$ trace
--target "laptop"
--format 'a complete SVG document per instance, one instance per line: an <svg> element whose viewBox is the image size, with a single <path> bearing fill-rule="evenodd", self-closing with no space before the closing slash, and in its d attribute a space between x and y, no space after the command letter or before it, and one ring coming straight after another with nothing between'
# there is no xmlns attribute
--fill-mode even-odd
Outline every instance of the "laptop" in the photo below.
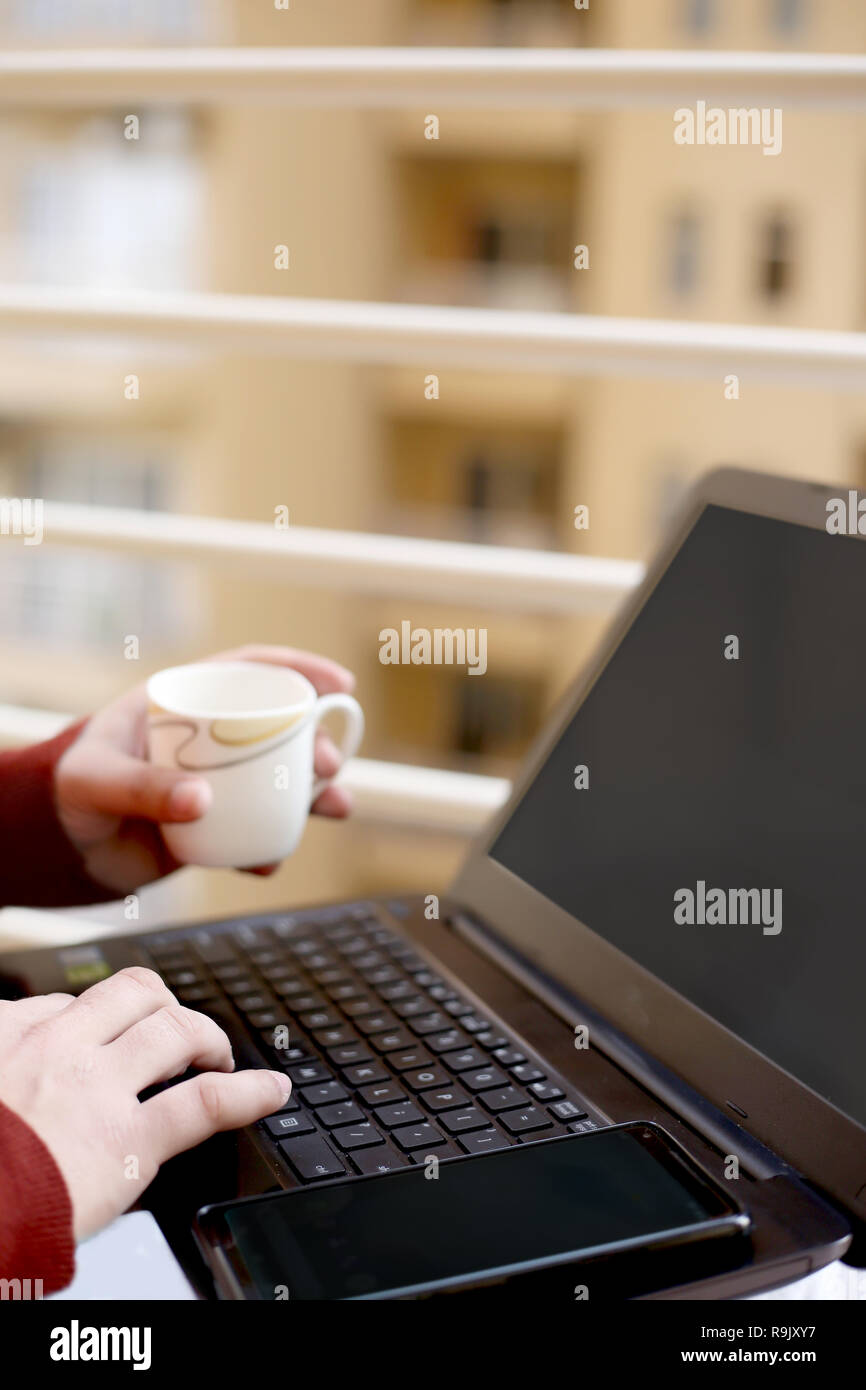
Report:
<svg viewBox="0 0 866 1390"><path fill-rule="evenodd" d="M856 496L847 489L722 468L693 490L659 555L529 755L505 808L476 841L448 894L389 897L199 923L3 957L7 995L79 988L125 965L143 963L159 971L181 1000L212 1015L229 1032L239 1064L284 1066L294 1081L290 1108L241 1132L217 1138L166 1165L145 1198L197 1288L213 1292L190 1231L197 1209L243 1196L383 1175L427 1158L489 1160L495 1150L638 1120L658 1125L719 1183L736 1159L740 1200L752 1221L747 1248L734 1266L697 1277L675 1261L643 1297L732 1298L795 1280L843 1255L861 1264L866 1243L866 943L862 907L866 798L866 643L866 552Z"/></svg>

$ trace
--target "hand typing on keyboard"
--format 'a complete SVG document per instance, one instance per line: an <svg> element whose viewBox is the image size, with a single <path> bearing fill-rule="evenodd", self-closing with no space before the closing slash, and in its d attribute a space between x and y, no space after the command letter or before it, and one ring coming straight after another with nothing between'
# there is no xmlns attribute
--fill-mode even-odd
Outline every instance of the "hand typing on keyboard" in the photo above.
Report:
<svg viewBox="0 0 866 1390"><path fill-rule="evenodd" d="M60 993L0 1004L0 1100L27 1123L52 1155L69 1191L76 1239L86 1238L128 1208L142 1193L165 1160L217 1133L253 1123L290 1102L291 1082L286 1074L263 1068L235 1072L230 1040L212 1019L180 1004L157 974L143 967L130 967L93 986L78 997ZM181 1075L192 1066L202 1073L140 1102L139 1095L155 1084ZM63 1206L62 1189L57 1195L59 1209Z"/></svg>

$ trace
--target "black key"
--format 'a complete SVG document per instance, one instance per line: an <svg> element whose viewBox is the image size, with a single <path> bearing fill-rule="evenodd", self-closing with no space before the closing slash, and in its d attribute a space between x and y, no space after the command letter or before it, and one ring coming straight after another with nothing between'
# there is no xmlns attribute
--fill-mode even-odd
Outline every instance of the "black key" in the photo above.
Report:
<svg viewBox="0 0 866 1390"><path fill-rule="evenodd" d="M291 1067L295 1063L313 1060L312 1055L306 1047L299 1045L294 1045L284 1049L273 1049L276 1056L281 1065L287 1068Z"/></svg>
<svg viewBox="0 0 866 1390"><path fill-rule="evenodd" d="M447 1085L451 1082L451 1078L444 1068L436 1064L405 1073L400 1078L411 1090L416 1092Z"/></svg>
<svg viewBox="0 0 866 1390"><path fill-rule="evenodd" d="M312 1030L316 1041L319 1045L331 1054L338 1047L349 1047L359 1045L360 1040L355 1032L346 1026L317 1028Z"/></svg>
<svg viewBox="0 0 866 1390"><path fill-rule="evenodd" d="M194 1006L202 1001L216 997L218 993L216 986L209 984L199 984L185 988L177 989L178 1000L183 1004L189 1006Z"/></svg>
<svg viewBox="0 0 866 1390"><path fill-rule="evenodd" d="M546 1081L532 1083L529 1088L537 1100L548 1102L559 1100L564 1097L564 1091L555 1084ZM586 1112L577 1112L569 1116L562 1116L562 1118L578 1118L579 1114L585 1114Z"/></svg>
<svg viewBox="0 0 866 1390"><path fill-rule="evenodd" d="M248 1014L250 1024L259 1029L271 1031L278 1027L287 1027L290 1021L289 1016L285 1011L279 1008L272 1008ZM274 1040L271 1036L270 1043L274 1046Z"/></svg>
<svg viewBox="0 0 866 1390"><path fill-rule="evenodd" d="M340 1003L363 996L365 992L361 986L353 982L347 982L342 984L338 984L328 988L327 993L333 1001Z"/></svg>
<svg viewBox="0 0 866 1390"><path fill-rule="evenodd" d="M589 1132L597 1129L598 1127L596 1123L588 1119L570 1123L566 1126L571 1133L580 1133Z"/></svg>
<svg viewBox="0 0 866 1390"><path fill-rule="evenodd" d="M471 1098L460 1086L452 1085L423 1092L421 1098L426 1107L436 1112L458 1108L467 1105L471 1102Z"/></svg>
<svg viewBox="0 0 866 1390"><path fill-rule="evenodd" d="M484 1092L479 1098L485 1107L494 1113L527 1106L531 1104L525 1092L512 1086L507 1085L499 1089Z"/></svg>
<svg viewBox="0 0 866 1390"><path fill-rule="evenodd" d="M481 1034L489 1031L489 1025L487 1021L474 1014L469 1014L461 1018L461 1027L471 1034Z"/></svg>
<svg viewBox="0 0 866 1390"><path fill-rule="evenodd" d="M425 1118L420 1110L410 1101L406 1101L384 1106L375 1110L375 1118L385 1127L391 1129L401 1125L412 1124L423 1122Z"/></svg>
<svg viewBox="0 0 866 1390"><path fill-rule="evenodd" d="M437 1002L461 1003L468 1010L470 1006L460 999L449 985L442 983L431 986L428 991L429 996Z"/></svg>
<svg viewBox="0 0 866 1390"><path fill-rule="evenodd" d="M264 993L250 993L234 997L235 1006L242 1012L247 1015L269 1010L276 1005L276 1001L271 995Z"/></svg>
<svg viewBox="0 0 866 1390"><path fill-rule="evenodd" d="M351 1151L351 1161L361 1175L372 1174L378 1172L386 1172L399 1168L408 1166L408 1159L389 1144L382 1144L374 1147Z"/></svg>
<svg viewBox="0 0 866 1390"><path fill-rule="evenodd" d="M368 972L378 969L386 964L386 959L380 950L371 949L355 956L352 962L354 968L363 976Z"/></svg>
<svg viewBox="0 0 866 1390"><path fill-rule="evenodd" d="M478 1153L490 1151L510 1146L508 1138L493 1128L468 1133L460 1137L459 1144L468 1153Z"/></svg>
<svg viewBox="0 0 866 1390"><path fill-rule="evenodd" d="M470 1090L474 1092L482 1092L486 1090L499 1088L508 1085L508 1076L495 1065L473 1071L460 1073L461 1082Z"/></svg>
<svg viewBox="0 0 866 1390"><path fill-rule="evenodd" d="M550 1106L551 1113L558 1119L564 1121L579 1120L583 1120L587 1118L587 1112L573 1102L566 1100L562 1100Z"/></svg>
<svg viewBox="0 0 866 1390"><path fill-rule="evenodd" d="M459 1134L466 1131L489 1128L490 1124L489 1116L480 1111L476 1106L470 1105L462 1109L446 1112L440 1117L440 1121L451 1134Z"/></svg>
<svg viewBox="0 0 866 1390"><path fill-rule="evenodd" d="M383 1081L379 1083L367 1086L360 1092L361 1098L367 1105L373 1106L382 1105L408 1099L405 1092L397 1082L391 1081Z"/></svg>
<svg viewBox="0 0 866 1390"><path fill-rule="evenodd" d="M387 1054L411 1047L413 1040L410 1034L404 1028L397 1028L390 1031L377 1034L370 1039L371 1044L378 1052Z"/></svg>
<svg viewBox="0 0 866 1390"><path fill-rule="evenodd" d="M344 1003L343 1012L351 1019L361 1018L363 1016L376 1013L379 1009L379 1003L375 996L368 996Z"/></svg>
<svg viewBox="0 0 866 1390"><path fill-rule="evenodd" d="M338 967L338 962L336 957L330 954L323 952L317 952L309 955L305 960L305 967L310 973L314 974L319 971L336 968Z"/></svg>
<svg viewBox="0 0 866 1390"><path fill-rule="evenodd" d="M415 1018L410 1023L413 1032L420 1036L440 1032L449 1026L449 1019L443 1011L434 1011Z"/></svg>
<svg viewBox="0 0 866 1390"><path fill-rule="evenodd" d="M197 955L206 963L212 967L219 966L236 960L236 952L234 947L227 937L213 936L203 933L194 939L193 947Z"/></svg>
<svg viewBox="0 0 866 1390"><path fill-rule="evenodd" d="M270 967L276 964L283 962L283 958L278 952L271 949L258 950L248 951L247 954L255 963L260 972L265 968Z"/></svg>
<svg viewBox="0 0 866 1390"><path fill-rule="evenodd" d="M267 949L273 946L274 942L269 926L265 925L254 925L250 923L245 923L232 931L231 936L240 948L245 951L256 949Z"/></svg>
<svg viewBox="0 0 866 1390"><path fill-rule="evenodd" d="M437 1147L445 1143L445 1137L427 1121L420 1124L412 1125L393 1131L392 1138L406 1153L422 1149L426 1151Z"/></svg>
<svg viewBox="0 0 866 1390"><path fill-rule="evenodd" d="M224 990L234 999L255 993L259 983L247 973L234 979L220 981Z"/></svg>
<svg viewBox="0 0 866 1390"><path fill-rule="evenodd" d="M279 1146L281 1152L291 1165L295 1172L304 1181L319 1180L344 1174L346 1170L344 1165L324 1139L317 1135L282 1141Z"/></svg>
<svg viewBox="0 0 866 1390"><path fill-rule="evenodd" d="M305 992L292 997L291 1006L295 1013L299 1015L318 1009L323 1009L327 1007L327 1002L324 996L318 992L306 990Z"/></svg>
<svg viewBox="0 0 866 1390"><path fill-rule="evenodd" d="M362 954L370 948L369 939L365 936L357 935L339 944L339 949L342 955L351 958Z"/></svg>
<svg viewBox="0 0 866 1390"><path fill-rule="evenodd" d="M249 979L249 968L235 958L223 964L212 966L212 974L223 983L236 979L243 978Z"/></svg>
<svg viewBox="0 0 866 1390"><path fill-rule="evenodd" d="M458 998L452 999L444 999L443 1006L446 1012L452 1017L458 1017L470 1015L472 1011L470 1005Z"/></svg>
<svg viewBox="0 0 866 1390"><path fill-rule="evenodd" d="M276 1138L284 1139L291 1135L302 1135L315 1132L315 1127L309 1116L299 1110L293 1113L281 1113L265 1120L265 1126L270 1135Z"/></svg>
<svg viewBox="0 0 866 1390"><path fill-rule="evenodd" d="M416 996L417 990L413 981L400 978L394 983L380 987L378 991L381 997L389 1002Z"/></svg>
<svg viewBox="0 0 866 1390"><path fill-rule="evenodd" d="M316 1108L349 1099L348 1094L343 1086L335 1081L331 1081L304 1087L299 1094L306 1105Z"/></svg>
<svg viewBox="0 0 866 1390"><path fill-rule="evenodd" d="M397 970L391 965L384 965L367 972L365 977L368 984L379 990L384 986L394 983L400 980L401 978Z"/></svg>
<svg viewBox="0 0 866 1390"><path fill-rule="evenodd" d="M307 985L298 976L290 976L289 978L277 980L273 984L274 991L282 998L289 1001L290 1005L294 1006L294 1002L297 997L307 993Z"/></svg>
<svg viewBox="0 0 866 1390"><path fill-rule="evenodd" d="M473 1047L469 1047L458 1051L445 1053L441 1057L442 1062L447 1065L452 1072L460 1073L467 1071L483 1068L489 1064L488 1060L481 1051Z"/></svg>
<svg viewBox="0 0 866 1390"><path fill-rule="evenodd" d="M271 983L275 985L280 984L289 979L298 980L288 963L282 961L272 966L260 967L260 973Z"/></svg>
<svg viewBox="0 0 866 1390"><path fill-rule="evenodd" d="M505 1112L500 1116L501 1122L510 1133L521 1134L526 1132L550 1128L552 1123L550 1119L545 1112L532 1105L517 1110Z"/></svg>
<svg viewBox="0 0 866 1390"><path fill-rule="evenodd" d="M202 971L192 968L167 971L164 975L167 985L173 990L200 984L204 977Z"/></svg>
<svg viewBox="0 0 866 1390"><path fill-rule="evenodd" d="M333 1129L342 1125L352 1125L363 1122L366 1117L359 1107L352 1101L347 1101L320 1109L316 1112L317 1118L325 1128Z"/></svg>
<svg viewBox="0 0 866 1390"><path fill-rule="evenodd" d="M527 1083L546 1080L545 1073L540 1070L532 1064L522 1064L511 1068L512 1075L520 1082Z"/></svg>
<svg viewBox="0 0 866 1390"><path fill-rule="evenodd" d="M360 1032L367 1036L393 1032L399 1026L398 1019L389 1011L380 1011L357 1019L356 1026ZM377 1039L373 1036L373 1046L377 1045Z"/></svg>
<svg viewBox="0 0 866 1390"><path fill-rule="evenodd" d="M311 1031L317 1031L324 1028L338 1028L342 1026L342 1021L340 1017L335 1011L327 1009L320 1009L307 1012L299 1013L299 1020L303 1027Z"/></svg>
<svg viewBox="0 0 866 1390"><path fill-rule="evenodd" d="M317 984L329 994L332 987L351 983L346 971L342 966L335 966L311 972Z"/></svg>
<svg viewBox="0 0 866 1390"><path fill-rule="evenodd" d="M525 1055L514 1048L508 1047L494 1049L493 1054L498 1062L505 1067L510 1068L526 1061Z"/></svg>
<svg viewBox="0 0 866 1390"><path fill-rule="evenodd" d="M373 1061L373 1055L365 1045L357 1043L327 1048L328 1054L334 1065L343 1068Z"/></svg>
<svg viewBox="0 0 866 1390"><path fill-rule="evenodd" d="M389 1081L389 1072L377 1061L347 1067L343 1069L343 1077L346 1083L354 1087L366 1086L373 1083Z"/></svg>
<svg viewBox="0 0 866 1390"><path fill-rule="evenodd" d="M430 1150L422 1148L408 1154L412 1163L419 1166L426 1164L429 1158L434 1157L440 1162L457 1157L465 1157L461 1151L453 1141L446 1140Z"/></svg>
<svg viewBox="0 0 866 1390"><path fill-rule="evenodd" d="M430 1008L429 1000L423 996L417 995L404 1000L398 1000L394 1005L394 1012L398 1017L407 1019L419 1016L429 1012Z"/></svg>
<svg viewBox="0 0 866 1390"><path fill-rule="evenodd" d="M323 1063L316 1061L309 1061L287 1067L286 1069L294 1085L303 1085L315 1082L325 1082L334 1080L333 1075Z"/></svg>
<svg viewBox="0 0 866 1390"><path fill-rule="evenodd" d="M395 1071L402 1072L420 1068L432 1067L433 1059L430 1054L419 1048L411 1048L406 1050L391 1053L387 1056L389 1064Z"/></svg>
<svg viewBox="0 0 866 1390"><path fill-rule="evenodd" d="M453 1049L458 1049L466 1047L469 1041L468 1036L458 1028L453 1028L444 1032L435 1034L429 1034L425 1036L425 1043L434 1053L441 1054Z"/></svg>
<svg viewBox="0 0 866 1390"><path fill-rule="evenodd" d="M490 1051L495 1051L509 1044L509 1039L500 1033L492 1031L485 1031L475 1034L476 1038L484 1047Z"/></svg>
<svg viewBox="0 0 866 1390"><path fill-rule="evenodd" d="M375 1126L367 1120L363 1122L333 1131L333 1138L343 1150L354 1150L379 1145L384 1142L383 1136Z"/></svg>

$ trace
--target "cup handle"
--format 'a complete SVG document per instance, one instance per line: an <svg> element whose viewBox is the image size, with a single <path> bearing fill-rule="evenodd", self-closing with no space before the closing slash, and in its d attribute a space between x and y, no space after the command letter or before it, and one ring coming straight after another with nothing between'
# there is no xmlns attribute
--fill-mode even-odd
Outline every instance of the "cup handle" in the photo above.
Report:
<svg viewBox="0 0 866 1390"><path fill-rule="evenodd" d="M363 711L360 705L352 696L342 693L332 693L319 698L314 711L314 721L317 727L325 715L336 709L340 710L346 715L346 727L338 749L344 763L356 753L361 743L365 727L365 721ZM332 779L328 778L314 779L311 801L311 805Z"/></svg>

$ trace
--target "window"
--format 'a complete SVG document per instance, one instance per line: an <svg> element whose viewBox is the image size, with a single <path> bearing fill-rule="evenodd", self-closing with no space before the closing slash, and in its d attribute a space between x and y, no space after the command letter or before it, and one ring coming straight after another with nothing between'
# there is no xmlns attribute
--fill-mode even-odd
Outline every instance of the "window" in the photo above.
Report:
<svg viewBox="0 0 866 1390"><path fill-rule="evenodd" d="M683 26L690 35L697 37L704 36L710 33L716 27L717 9L716 0L682 0Z"/></svg>
<svg viewBox="0 0 866 1390"><path fill-rule="evenodd" d="M141 112L141 140L126 140L123 135L123 113L70 118L61 131L17 115L0 117L0 143L8 171L10 237L0 248L0 278L38 283L71 284L83 288L196 288L201 258L198 242L201 180L193 122L188 114L146 109Z"/></svg>
<svg viewBox="0 0 866 1390"><path fill-rule="evenodd" d="M193 599L189 584L178 584L179 567L153 560L83 549L24 545L17 537L0 539L0 633L16 639L119 647L125 635L132 634L155 643L170 642L182 633ZM139 441L45 435L8 428L5 432L3 485L10 496L146 510L169 508L170 500L165 493L169 467L158 444L151 448Z"/></svg>
<svg viewBox="0 0 866 1390"><path fill-rule="evenodd" d="M488 674L481 678L462 677L458 682L452 676L453 744L456 751L466 755L490 758L516 758L522 755L540 723L542 710L542 683L524 675L517 675L501 678Z"/></svg>
<svg viewBox="0 0 866 1390"><path fill-rule="evenodd" d="M805 21L805 5L804 0L770 0L770 25L774 30L783 35L790 36L803 28Z"/></svg>
<svg viewBox="0 0 866 1390"><path fill-rule="evenodd" d="M790 223L784 215L774 214L764 223L759 265L759 289L766 299L777 300L790 293L793 277L792 231Z"/></svg>
<svg viewBox="0 0 866 1390"><path fill-rule="evenodd" d="M10 36L50 42L58 40L102 41L123 43L137 38L168 43L202 41L210 35L213 26L208 11L214 0L149 0L146 5L123 3L118 0L13 0L0 9L0 26Z"/></svg>
<svg viewBox="0 0 866 1390"><path fill-rule="evenodd" d="M566 161L441 156L431 151L428 158L403 160L399 167L405 275L401 296L415 302L476 303L489 306L558 309L570 307L575 286L572 263L577 213L578 172L576 164Z"/></svg>
<svg viewBox="0 0 866 1390"><path fill-rule="evenodd" d="M690 211L678 213L673 221L670 242L670 260L668 276L668 282L675 295L683 297L693 294L697 288L700 269L700 223L697 215Z"/></svg>
<svg viewBox="0 0 866 1390"><path fill-rule="evenodd" d="M388 433L386 487L388 502L381 524L393 531L484 543L550 547L557 543L560 517L559 498L567 433L559 426L516 421L510 426L410 418L392 420Z"/></svg>

